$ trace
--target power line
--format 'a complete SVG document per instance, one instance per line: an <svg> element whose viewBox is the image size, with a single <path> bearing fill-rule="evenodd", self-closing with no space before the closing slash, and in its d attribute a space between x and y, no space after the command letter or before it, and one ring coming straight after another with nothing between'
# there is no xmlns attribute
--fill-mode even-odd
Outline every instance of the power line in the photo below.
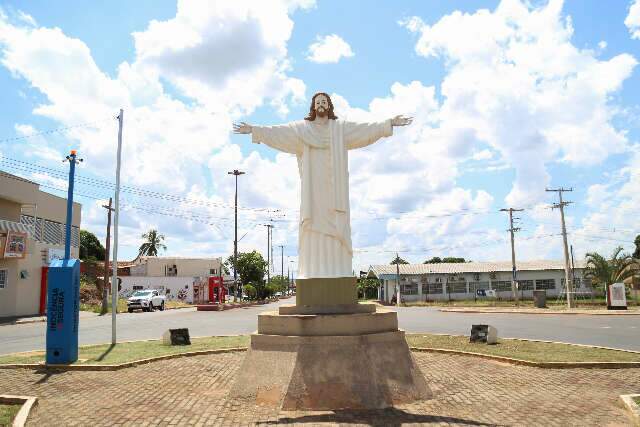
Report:
<svg viewBox="0 0 640 427"><path fill-rule="evenodd" d="M206 201L179 196L172 194L148 190L133 186L121 186L121 191L140 196L149 198L160 199L188 204L224 208L234 208L234 206L221 203ZM63 177L64 171L4 156L0 160L10 166L17 167L24 170L49 173L57 177ZM78 175L78 180L87 185L96 186L111 189L115 189L115 184L109 181ZM251 211L275 213L284 211L279 208L270 208L246 207L238 206L238 209Z"/></svg>
<svg viewBox="0 0 640 427"><path fill-rule="evenodd" d="M57 128L25 135L0 139L0 143L17 141L20 140L27 139L39 136L47 135L55 133L61 133L72 129L83 128L96 127L95 125L109 121L113 121L115 117L110 117L109 119L105 119L96 121L83 123L59 128Z"/></svg>

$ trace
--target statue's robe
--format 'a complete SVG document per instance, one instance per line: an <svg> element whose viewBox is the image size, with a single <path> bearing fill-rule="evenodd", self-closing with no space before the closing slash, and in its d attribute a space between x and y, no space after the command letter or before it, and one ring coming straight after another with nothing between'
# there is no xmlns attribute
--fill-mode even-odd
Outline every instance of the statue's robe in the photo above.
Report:
<svg viewBox="0 0 640 427"><path fill-rule="evenodd" d="M277 150L296 155L301 181L301 201L300 206L298 278L348 277L353 275L352 266L353 253L351 239L349 199L348 150L368 146L381 138L392 135L391 119L377 123L356 123L339 120L329 120L327 125L318 124L314 121L303 120L282 125L272 126L252 126L252 142L263 143Z"/></svg>

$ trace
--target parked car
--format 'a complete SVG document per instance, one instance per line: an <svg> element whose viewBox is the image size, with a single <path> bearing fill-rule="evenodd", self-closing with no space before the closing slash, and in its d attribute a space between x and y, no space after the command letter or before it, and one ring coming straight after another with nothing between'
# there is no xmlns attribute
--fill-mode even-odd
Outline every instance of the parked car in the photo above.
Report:
<svg viewBox="0 0 640 427"><path fill-rule="evenodd" d="M156 308L162 311L165 307L165 301L166 297L156 290L148 289L135 291L131 297L127 299L128 312L130 313L136 309L140 309L143 311L154 311Z"/></svg>

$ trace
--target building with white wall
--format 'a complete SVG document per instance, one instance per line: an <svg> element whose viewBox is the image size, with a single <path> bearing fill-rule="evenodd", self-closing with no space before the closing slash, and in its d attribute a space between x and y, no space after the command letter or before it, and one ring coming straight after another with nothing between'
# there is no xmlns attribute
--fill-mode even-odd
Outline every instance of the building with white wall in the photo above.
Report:
<svg viewBox="0 0 640 427"><path fill-rule="evenodd" d="M397 280L399 276L401 300L405 302L463 299L472 299L477 296L477 290L495 290L497 298L508 299L514 298L511 287L512 266L511 261L495 262L444 263L428 264L400 264L398 277L396 265L371 265L367 277L376 278L380 281L378 296L381 301L390 302L396 293ZM521 261L516 263L517 273L518 292L521 298L532 298L533 290L546 290L548 296L557 296L562 292L564 285L564 261ZM583 261L575 263L572 274L576 285L575 292L586 295L591 293L591 280L583 276L585 266Z"/></svg>
<svg viewBox="0 0 640 427"><path fill-rule="evenodd" d="M51 261L64 256L67 199L41 191L36 183L8 173L0 171L0 317L26 316L42 313L46 305L46 269ZM73 218L71 230L71 258L79 258L79 233L81 218L81 204L73 202Z"/></svg>
<svg viewBox="0 0 640 427"><path fill-rule="evenodd" d="M121 280L121 289L119 293L121 297L129 297L135 290L148 289L156 289L164 292L168 300L178 300L191 303L198 299L198 295L194 295L194 285L205 284L210 276L221 276L222 258L157 257L143 256L139 257L127 264L130 276L119 276ZM196 290L203 288L196 286Z"/></svg>

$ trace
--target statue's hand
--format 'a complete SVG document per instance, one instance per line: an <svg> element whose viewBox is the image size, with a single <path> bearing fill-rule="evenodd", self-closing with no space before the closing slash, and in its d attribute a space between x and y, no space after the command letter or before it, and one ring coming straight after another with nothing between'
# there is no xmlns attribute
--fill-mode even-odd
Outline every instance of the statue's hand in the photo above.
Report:
<svg viewBox="0 0 640 427"><path fill-rule="evenodd" d="M393 118L391 122L392 126L405 126L411 124L413 120L413 117L405 117L401 115L398 115Z"/></svg>
<svg viewBox="0 0 640 427"><path fill-rule="evenodd" d="M252 126L249 124L245 122L240 122L240 124L234 123L233 126L233 132L237 134L251 134L252 132Z"/></svg>

